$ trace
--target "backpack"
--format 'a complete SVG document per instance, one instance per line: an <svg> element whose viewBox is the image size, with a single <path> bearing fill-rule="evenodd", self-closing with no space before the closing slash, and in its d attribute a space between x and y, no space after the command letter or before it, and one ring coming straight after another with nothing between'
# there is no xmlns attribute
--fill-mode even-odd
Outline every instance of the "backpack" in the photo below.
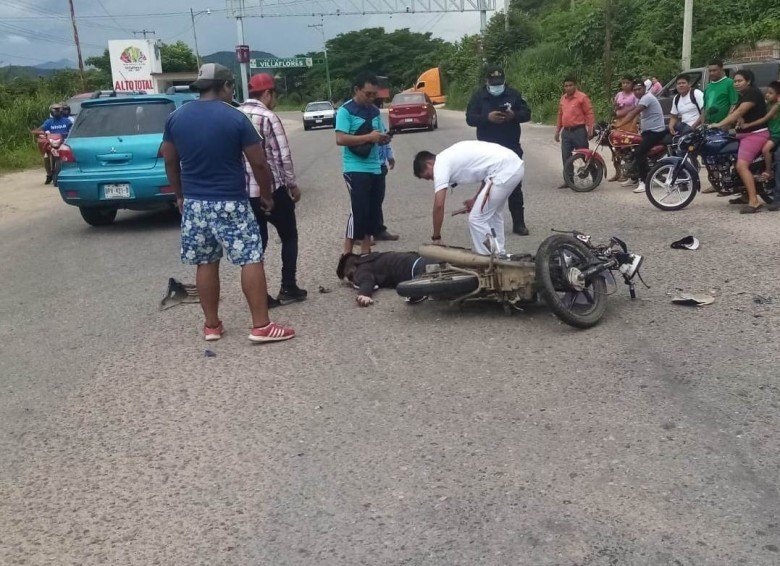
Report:
<svg viewBox="0 0 780 566"><path fill-rule="evenodd" d="M702 112L700 107L696 98L695 93L699 90L692 88L690 92L690 97L692 102L701 116ZM679 108L678 106L680 95L678 92L673 99L673 107L677 107L679 113Z"/></svg>

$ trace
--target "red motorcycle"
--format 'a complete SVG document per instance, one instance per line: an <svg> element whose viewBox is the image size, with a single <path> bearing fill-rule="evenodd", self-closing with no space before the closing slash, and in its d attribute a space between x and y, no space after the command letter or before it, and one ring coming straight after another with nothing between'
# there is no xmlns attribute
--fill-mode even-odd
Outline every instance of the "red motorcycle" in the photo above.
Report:
<svg viewBox="0 0 780 566"><path fill-rule="evenodd" d="M617 129L603 123L596 126L594 130L595 145L594 149L582 148L574 150L564 165L564 179L568 187L577 192L589 192L598 187L606 174L606 163L603 156L598 151L600 147L608 147L612 155L613 163L619 163L624 174L628 176L636 175L635 152L642 139L640 134ZM647 156L650 169L660 159L667 155L667 145L673 143L671 139L664 139L661 143L651 148Z"/></svg>
<svg viewBox="0 0 780 566"><path fill-rule="evenodd" d="M45 167L47 174L47 185L50 176L54 186L57 186L57 179L61 168L60 149L64 141L64 136L60 134L45 132L38 130L33 130L32 134L36 136L36 142L39 151L43 157Z"/></svg>

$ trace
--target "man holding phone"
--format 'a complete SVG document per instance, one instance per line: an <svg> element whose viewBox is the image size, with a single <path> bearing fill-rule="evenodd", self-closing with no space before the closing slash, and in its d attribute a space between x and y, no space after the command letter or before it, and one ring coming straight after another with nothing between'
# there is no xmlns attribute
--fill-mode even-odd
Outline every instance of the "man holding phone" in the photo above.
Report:
<svg viewBox="0 0 780 566"><path fill-rule="evenodd" d="M530 121L531 113L529 106L518 91L506 85L506 80L503 68L494 65L486 70L485 86L474 92L466 110L466 121L469 126L476 127L477 140L498 144L513 151L522 159L523 151L520 142L521 128L519 124ZM528 235L524 217L524 202L522 190L522 182L520 182L511 193L507 202L513 221L513 232L520 235Z"/></svg>
<svg viewBox="0 0 780 566"><path fill-rule="evenodd" d="M381 207L383 194L382 187L383 180L378 145L389 143L390 137L385 131L385 127L375 103L378 87L378 78L372 73L363 70L353 80L353 98L342 105L338 110L336 116L336 144L342 147L343 167L343 175L350 195L351 211L345 236L344 253L351 253L355 240L361 241L361 253L366 254L371 252L371 237L379 234L382 221Z"/></svg>

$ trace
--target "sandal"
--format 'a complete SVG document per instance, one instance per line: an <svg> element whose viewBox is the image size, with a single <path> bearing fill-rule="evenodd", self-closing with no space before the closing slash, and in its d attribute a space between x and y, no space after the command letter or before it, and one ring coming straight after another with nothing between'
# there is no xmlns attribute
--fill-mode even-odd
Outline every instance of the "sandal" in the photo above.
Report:
<svg viewBox="0 0 780 566"><path fill-rule="evenodd" d="M728 200L729 204L742 205L746 205L750 203L748 201L743 194L741 196Z"/></svg>
<svg viewBox="0 0 780 566"><path fill-rule="evenodd" d="M751 214L759 212L763 205L759 204L755 207L748 204L743 206L740 209L740 214Z"/></svg>

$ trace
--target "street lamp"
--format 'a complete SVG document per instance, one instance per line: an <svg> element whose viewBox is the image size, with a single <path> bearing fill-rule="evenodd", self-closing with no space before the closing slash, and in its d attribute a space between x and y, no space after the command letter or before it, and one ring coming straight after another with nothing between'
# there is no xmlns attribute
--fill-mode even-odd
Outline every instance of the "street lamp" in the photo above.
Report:
<svg viewBox="0 0 780 566"><path fill-rule="evenodd" d="M203 15L210 15L211 11L210 9L194 12L192 8L190 8L192 25L192 29L193 31L195 48L197 65L199 70L201 63L201 59L199 53L195 20L196 16Z"/></svg>

